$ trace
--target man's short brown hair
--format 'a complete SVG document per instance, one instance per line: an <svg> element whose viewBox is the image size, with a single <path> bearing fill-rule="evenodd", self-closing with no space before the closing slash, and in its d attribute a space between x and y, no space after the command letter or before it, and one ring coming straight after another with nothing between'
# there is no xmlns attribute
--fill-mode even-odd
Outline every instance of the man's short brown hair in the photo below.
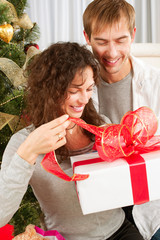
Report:
<svg viewBox="0 0 160 240"><path fill-rule="evenodd" d="M83 15L83 21L84 29L90 39L92 32L98 32L106 25L110 25L110 26L114 23L119 21L122 16L124 16L125 17L128 24L128 28L130 32L131 35L135 26L135 11L132 5L131 5L127 2L124 0L93 0L87 7Z"/></svg>

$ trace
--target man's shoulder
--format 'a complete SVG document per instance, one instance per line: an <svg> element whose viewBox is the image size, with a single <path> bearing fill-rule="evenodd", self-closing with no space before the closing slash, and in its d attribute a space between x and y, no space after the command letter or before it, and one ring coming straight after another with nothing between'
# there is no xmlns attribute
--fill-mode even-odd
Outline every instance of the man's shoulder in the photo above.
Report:
<svg viewBox="0 0 160 240"><path fill-rule="evenodd" d="M135 57L131 55L130 57L132 64L133 67L136 66L138 67L139 65L142 69L146 69L154 71L160 72L160 68L157 66L158 67L154 66L154 65L150 59L151 62L147 62L142 59Z"/></svg>
<svg viewBox="0 0 160 240"><path fill-rule="evenodd" d="M146 62L136 57L132 56L130 56L130 57L132 64L134 74L138 74L144 77L145 79L145 77L149 78L147 77L156 78L160 78L160 68L153 66L153 65Z"/></svg>

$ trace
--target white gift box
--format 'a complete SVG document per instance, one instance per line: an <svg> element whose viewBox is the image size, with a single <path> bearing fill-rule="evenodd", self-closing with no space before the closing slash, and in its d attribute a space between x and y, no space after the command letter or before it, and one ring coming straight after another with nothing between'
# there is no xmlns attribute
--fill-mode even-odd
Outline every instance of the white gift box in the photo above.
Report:
<svg viewBox="0 0 160 240"><path fill-rule="evenodd" d="M87 214L117 208L131 205L135 204L133 197L133 184L134 180L131 181L131 170L129 165L125 159L119 159L112 162L107 162L100 159L97 152L94 152L85 154L71 157L71 163L75 173L82 174L89 174L89 178L85 180L79 181L76 182L76 187L79 200L82 210L83 214ZM141 154L144 159L144 165L146 169L146 183L148 190L149 199L147 201L145 198L143 202L155 200L160 198L160 151L157 151L149 153ZM143 189L143 181L141 181L142 175L141 173L137 174L135 173L137 177L136 191L139 195L139 189ZM91 163L96 159L97 163ZM136 169L140 164L135 165Z"/></svg>

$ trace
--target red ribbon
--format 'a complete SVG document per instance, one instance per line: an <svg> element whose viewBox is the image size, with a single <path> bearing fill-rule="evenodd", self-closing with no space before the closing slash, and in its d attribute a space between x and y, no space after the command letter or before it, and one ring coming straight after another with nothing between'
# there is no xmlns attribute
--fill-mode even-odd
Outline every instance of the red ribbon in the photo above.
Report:
<svg viewBox="0 0 160 240"><path fill-rule="evenodd" d="M105 162L100 158L92 158L94 159L90 159L74 162L73 163L73 173L75 169L75 168L79 166L85 165L98 163L103 162Z"/></svg>
<svg viewBox="0 0 160 240"><path fill-rule="evenodd" d="M145 162L141 155L137 154L138 155L132 155L129 157L125 158L128 164L129 164L130 172L130 177L131 181L132 189L133 200L134 204L141 204L149 201L149 194L147 177L146 166Z"/></svg>
<svg viewBox="0 0 160 240"><path fill-rule="evenodd" d="M146 107L142 107L134 111L130 111L126 113L122 119L120 124L107 125L100 127L95 126L85 123L82 119L70 118L68 119L85 129L96 135L96 140L95 142L100 158L106 161L112 161L119 158L125 158L130 165L135 162L137 158L142 160L141 154L147 152L158 150L160 149L160 136L154 136L157 130L158 125L157 120L152 110ZM49 152L51 153L46 154L44 158L41 163L45 170L54 174L63 179L67 181L76 181L83 180L89 177L89 175L74 174L71 178L63 172L58 163L55 156L54 152ZM140 171L140 176L144 175L143 178L146 179L146 171L144 167L142 172L136 165L136 171ZM143 181L143 185L147 185ZM130 169L134 169L131 166ZM144 181L147 182L147 180Z"/></svg>
<svg viewBox="0 0 160 240"><path fill-rule="evenodd" d="M47 171L66 181L77 181L84 180L90 176L87 174L75 174L71 177L69 176L63 171L58 163L54 152L50 152L46 154L41 163L42 167Z"/></svg>
<svg viewBox="0 0 160 240"><path fill-rule="evenodd" d="M100 127L93 126L85 123L82 119L70 118L70 120L85 129L91 132L96 135L96 146L99 154L101 158L105 161L112 161L119 158L124 157L128 157L134 154L140 153L141 154L147 152L158 150L160 149L160 136L154 136L157 130L158 124L156 117L151 109L146 107L142 107L134 111L130 111L125 114L122 119L120 124L115 124L107 125Z"/></svg>

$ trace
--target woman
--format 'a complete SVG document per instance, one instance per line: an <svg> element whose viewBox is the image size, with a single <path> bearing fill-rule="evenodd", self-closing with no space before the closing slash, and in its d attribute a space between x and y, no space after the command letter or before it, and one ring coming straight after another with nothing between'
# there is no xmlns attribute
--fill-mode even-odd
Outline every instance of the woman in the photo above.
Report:
<svg viewBox="0 0 160 240"><path fill-rule="evenodd" d="M35 195L39 202L45 217L46 230L56 229L68 240L81 240L122 239L134 239L138 240L142 239L136 229L124 219L125 215L122 209L116 209L83 216L78 200L73 182L67 182L45 171L40 164L45 154L56 149L56 154L61 167L68 175L72 175L72 170L69 157L68 156L80 154L91 151L94 143L94 136L68 120L68 116L72 117L81 118L90 124L97 125L104 124L101 118L95 111L91 98L94 86L98 81L98 71L97 64L90 51L84 47L74 43L58 43L52 45L46 50L36 57L29 67L28 72L29 73L27 91L27 99L28 113L33 125L24 129L13 135L4 153L0 181L0 207L0 225L3 226L9 221L18 208L29 183L31 185Z"/></svg>

